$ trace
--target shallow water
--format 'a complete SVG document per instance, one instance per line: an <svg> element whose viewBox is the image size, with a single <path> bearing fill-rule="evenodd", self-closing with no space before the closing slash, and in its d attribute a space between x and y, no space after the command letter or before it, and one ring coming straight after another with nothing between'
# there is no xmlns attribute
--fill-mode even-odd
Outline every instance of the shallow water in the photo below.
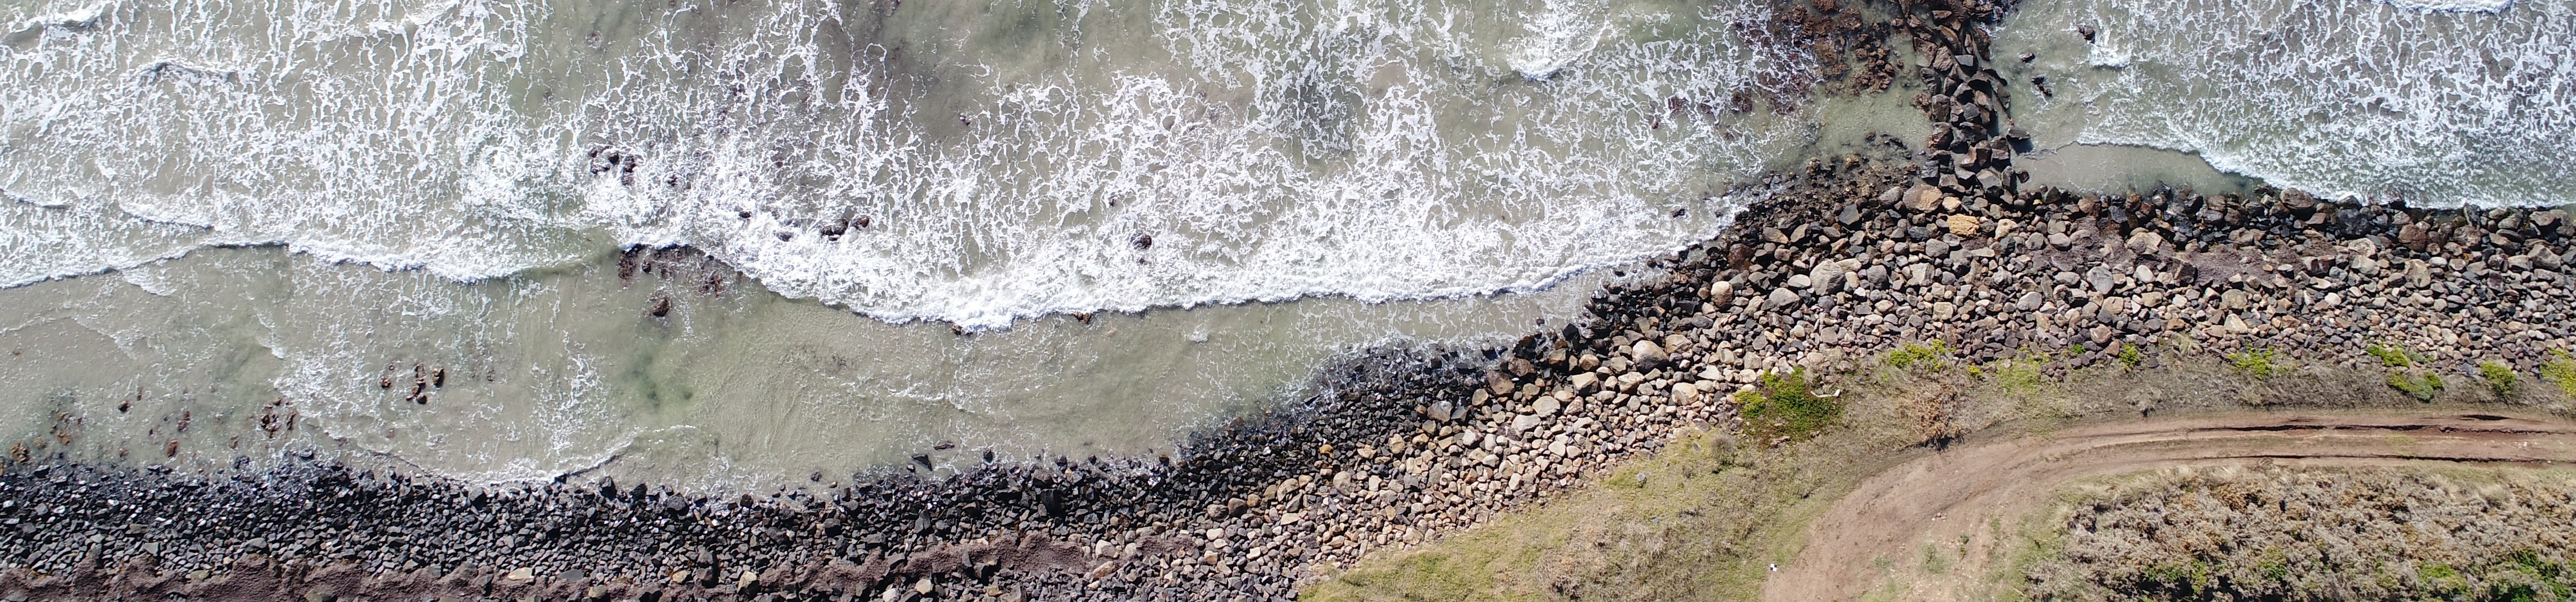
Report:
<svg viewBox="0 0 2576 602"><path fill-rule="evenodd" d="M2576 200L2576 170L2568 170L2576 145L2576 2L2561 0L2418 2L2231 0L2029 0L1997 32L1995 50L2001 68L2020 82L2044 76L2053 98L2017 89L2012 117L2046 149L2074 144L2139 146L2195 153L2218 169L2332 197L2357 196L2429 206L2565 204ZM2090 44L2077 33L2079 25L2097 30ZM2036 56L2027 66L2014 60L2026 53Z"/></svg>
<svg viewBox="0 0 2576 602"><path fill-rule="evenodd" d="M2030 172L2029 186L2043 186L2093 193L2121 193L2154 189L2160 186L2212 195L2229 193L2248 194L2262 181L2235 174L2222 172L2195 154L2158 148L2136 146L2071 144L2063 147L2039 149L2015 159L2014 166Z"/></svg>
<svg viewBox="0 0 2576 602"><path fill-rule="evenodd" d="M356 453L472 480L543 479L588 469L621 479L706 487L764 487L798 483L811 471L844 478L850 470L901 463L921 452L943 466L991 450L1004 457L1168 452L1175 434L1304 392L1317 365L1370 346L1489 342L1571 318L1598 278L1548 292L1374 304L1339 298L1023 321L1010 330L961 335L938 323L894 325L766 291L748 279L725 278L727 291L702 293L708 276L728 273L687 255L622 285L613 261L460 285L424 272L327 263L263 247L207 250L110 275L52 281L0 292L0 347L13 354L0 368L0 428L16 442L43 440L66 413L70 440L37 450L197 468L309 449L336 455ZM421 402L412 401L415 380L442 371ZM666 316L649 315L657 297L672 300Z"/></svg>

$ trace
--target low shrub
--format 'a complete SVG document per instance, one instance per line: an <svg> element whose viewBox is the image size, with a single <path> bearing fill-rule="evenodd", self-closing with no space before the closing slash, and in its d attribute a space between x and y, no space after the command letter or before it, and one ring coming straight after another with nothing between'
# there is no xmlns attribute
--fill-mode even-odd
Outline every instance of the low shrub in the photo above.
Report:
<svg viewBox="0 0 2576 602"><path fill-rule="evenodd" d="M2492 393L2498 398L2510 397L2518 385L2519 376L2511 367L2494 361L2479 363L2480 376Z"/></svg>
<svg viewBox="0 0 2576 602"><path fill-rule="evenodd" d="M2543 381L2556 385L2566 396L2576 397L2576 357L2572 357L2568 352L2561 350L2551 350L2553 360L2543 363L2537 370Z"/></svg>
<svg viewBox="0 0 2576 602"><path fill-rule="evenodd" d="M2370 345L2365 347L2365 352L2381 361L2384 367L2408 367L2416 364L2415 355L2402 347L2392 346Z"/></svg>
<svg viewBox="0 0 2576 602"><path fill-rule="evenodd" d="M2400 371L2389 375L2388 385L2421 401L2430 402L2445 388L2445 384L2437 374L2430 371Z"/></svg>

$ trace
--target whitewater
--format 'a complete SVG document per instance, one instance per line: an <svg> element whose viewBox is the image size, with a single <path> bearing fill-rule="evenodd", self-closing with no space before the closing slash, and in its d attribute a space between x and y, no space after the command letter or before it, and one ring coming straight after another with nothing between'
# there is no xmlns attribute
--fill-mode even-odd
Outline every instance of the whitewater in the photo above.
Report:
<svg viewBox="0 0 2576 602"><path fill-rule="evenodd" d="M1442 297L1539 288L1581 271L1668 250L1712 233L1732 206L1730 188L1796 143L1809 124L1796 112L1696 111L1667 116L1669 103L1726 106L1745 98L1794 98L1805 75L1799 55L1742 42L1735 26L1768 18L1758 6L1697 8L1588 0L1529 2L1006 2L987 5L685 2L633 5L501 1L212 0L154 3L83 1L9 7L0 76L0 253L31 260L0 267L0 287L130 267L212 246L281 245L301 254L470 281L593 260L623 245L692 245L734 264L775 290L891 321L940 320L982 330L1036 315L1337 295L1363 300Z"/></svg>
<svg viewBox="0 0 2576 602"><path fill-rule="evenodd" d="M1997 57L2032 57L2003 65L2023 82L2042 77L2052 94L2017 93L2015 117L2043 149L2077 145L2132 146L2194 153L2215 168L2330 198L2355 198L2425 207L2558 205L2576 202L2576 92L2576 1L2424 0L2297 2L2270 0L2037 0L2024 3L1996 34Z"/></svg>

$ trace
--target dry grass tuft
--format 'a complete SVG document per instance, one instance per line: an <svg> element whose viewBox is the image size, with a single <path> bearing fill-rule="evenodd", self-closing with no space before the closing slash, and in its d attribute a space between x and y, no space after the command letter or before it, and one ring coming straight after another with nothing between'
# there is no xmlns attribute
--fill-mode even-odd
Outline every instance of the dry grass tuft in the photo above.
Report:
<svg viewBox="0 0 2576 602"><path fill-rule="evenodd" d="M2026 569L2029 596L2041 600L2570 600L2576 592L2576 504L2576 473L2553 471L2351 469L2263 467L2167 471L2075 503L2049 553Z"/></svg>

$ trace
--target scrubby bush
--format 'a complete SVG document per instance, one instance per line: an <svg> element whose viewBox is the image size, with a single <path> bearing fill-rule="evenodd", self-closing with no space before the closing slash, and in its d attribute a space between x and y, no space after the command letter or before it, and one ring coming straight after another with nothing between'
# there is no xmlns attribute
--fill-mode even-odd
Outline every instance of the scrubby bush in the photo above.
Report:
<svg viewBox="0 0 2576 602"><path fill-rule="evenodd" d="M1739 415L1745 420L1745 431L1760 440L1789 439L1802 439L1822 429L1841 415L1842 406L1838 399L1820 397L1814 393L1808 376L1803 369L1795 369L1785 374L1775 372L1763 374L1754 389L1736 394L1735 400L1739 407Z"/></svg>
<svg viewBox="0 0 2576 602"><path fill-rule="evenodd" d="M2557 386L2567 396L2576 397L2576 358L2562 350L2551 350L2553 360L2541 364L2538 371L2543 380Z"/></svg>
<svg viewBox="0 0 2576 602"><path fill-rule="evenodd" d="M2480 376L2492 393L2499 399L2511 396L2518 385L2519 375L2510 367L2495 361L2489 361L2479 364Z"/></svg>
<svg viewBox="0 0 2576 602"><path fill-rule="evenodd" d="M2026 593L2038 600L2566 600L2576 598L2576 506L2564 503L2576 490L2566 477L2485 471L2440 473L2386 469L2297 469L2272 467L2176 472L2080 500L2067 518L2063 537L2026 570Z"/></svg>
<svg viewBox="0 0 2576 602"><path fill-rule="evenodd" d="M2387 381L2390 386L2419 400L2428 402L2434 399L2445 388L2445 384L2436 373L2429 371L2403 370L2390 374Z"/></svg>
<svg viewBox="0 0 2576 602"><path fill-rule="evenodd" d="M2365 352L2381 361L2384 367L2390 367L2395 368L2413 366L2416 362L2415 355L2402 347L2392 346L2370 345L2365 347Z"/></svg>

